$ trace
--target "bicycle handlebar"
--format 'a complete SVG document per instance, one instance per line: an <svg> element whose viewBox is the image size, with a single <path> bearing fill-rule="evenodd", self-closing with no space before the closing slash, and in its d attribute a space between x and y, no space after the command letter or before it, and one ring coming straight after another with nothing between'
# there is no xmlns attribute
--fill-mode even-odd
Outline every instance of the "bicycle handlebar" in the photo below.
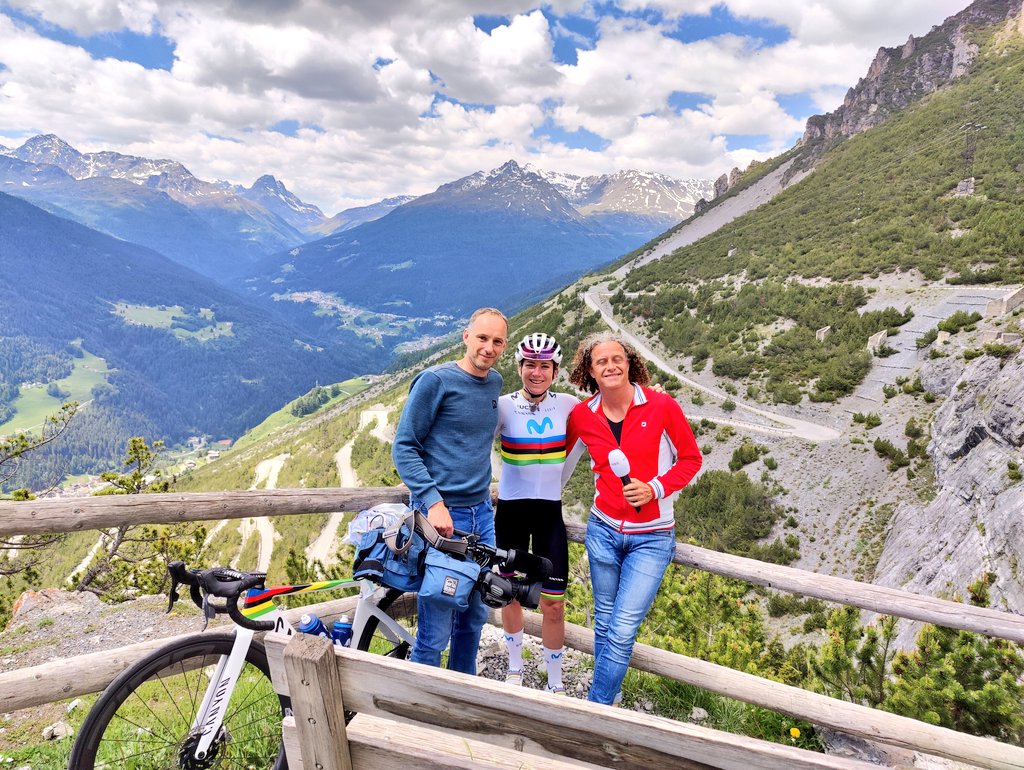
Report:
<svg viewBox="0 0 1024 770"><path fill-rule="evenodd" d="M237 608L238 597L251 588L263 588L265 583L266 573L246 573L223 567L218 567L202 570L188 569L182 561L174 561L167 565L171 580L167 613L172 610L175 602L181 598L177 590L179 585L188 585L192 602L203 611L205 628L209 620L217 614L227 614L236 624L254 631L271 631L275 625L271 622L248 620ZM222 605L211 601L211 597L221 598L226 601Z"/></svg>

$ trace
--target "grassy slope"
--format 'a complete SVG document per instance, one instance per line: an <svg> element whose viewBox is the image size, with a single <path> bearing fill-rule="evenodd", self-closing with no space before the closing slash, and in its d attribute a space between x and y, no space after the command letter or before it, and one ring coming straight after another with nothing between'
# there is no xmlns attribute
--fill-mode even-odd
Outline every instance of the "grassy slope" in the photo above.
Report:
<svg viewBox="0 0 1024 770"><path fill-rule="evenodd" d="M299 423L301 419L290 412L295 400L287 404L277 411L271 414L258 425L248 431L235 443L234 448L240 449L255 445L283 428ZM320 413L365 390L371 385L370 381L364 378L354 378L340 383L341 393L324 404L318 411Z"/></svg>
<svg viewBox="0 0 1024 770"><path fill-rule="evenodd" d="M77 401L83 403L91 399L91 391L93 387L106 382L107 366L105 360L83 350L83 358L74 358L74 369L68 377L54 381L61 390L70 394L66 399L54 398L48 394L45 386L27 387L22 385L19 397L14 402L15 414L9 421L0 425L0 436L23 431L39 430L47 416L57 413L62 403L69 401Z"/></svg>
<svg viewBox="0 0 1024 770"><path fill-rule="evenodd" d="M637 271L624 283L628 291L659 284L675 284L746 273L748 278L804 276L849 279L896 270L917 269L933 281L945 275L1007 283L1024 280L1024 232L1019 215L1024 189L1018 183L1018 163L1024 149L1024 134L1018 117L1024 109L1024 43L1019 40L987 48L974 71L951 87L832 150L814 173L764 206L701 241ZM971 199L952 196L958 182L968 175L963 154L968 144L966 123L979 123L972 171L977 190Z"/></svg>

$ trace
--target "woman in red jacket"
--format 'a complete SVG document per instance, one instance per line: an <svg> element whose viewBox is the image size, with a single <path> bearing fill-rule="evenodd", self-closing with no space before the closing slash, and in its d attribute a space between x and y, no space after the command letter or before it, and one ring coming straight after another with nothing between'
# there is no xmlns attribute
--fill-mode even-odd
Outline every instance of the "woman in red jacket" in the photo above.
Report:
<svg viewBox="0 0 1024 770"><path fill-rule="evenodd" d="M586 543L594 600L595 665L589 700L607 704L617 701L640 624L652 605L666 569L675 552L673 500L699 470L703 459L681 407L669 394L650 391L648 368L632 346L619 336L611 333L596 333L584 339L574 357L570 382L580 389L596 395L576 406L570 414L567 432L567 449L582 440L589 452L597 486L587 526ZM625 455L627 466L616 450Z"/></svg>

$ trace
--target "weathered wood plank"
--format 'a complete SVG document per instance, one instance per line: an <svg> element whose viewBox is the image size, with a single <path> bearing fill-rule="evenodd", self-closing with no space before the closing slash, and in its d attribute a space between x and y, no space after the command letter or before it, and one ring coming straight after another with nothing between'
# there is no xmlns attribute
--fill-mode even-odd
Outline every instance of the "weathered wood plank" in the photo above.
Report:
<svg viewBox="0 0 1024 770"><path fill-rule="evenodd" d="M795 768L869 768L865 763L808 752L796 748L570 698L560 698L528 688L515 688L498 682L343 648L334 649L347 708L363 714L409 720L449 730L458 729L459 735L500 743L528 738L552 754L574 758L597 765L632 770L683 768L687 770L701 766L789 770Z"/></svg>
<svg viewBox="0 0 1024 770"><path fill-rule="evenodd" d="M104 651L50 661L31 667L0 673L0 710L5 713L102 691L124 670L154 651L194 634L170 636ZM329 625L342 614L353 614L358 597L352 596L317 604L316 611ZM309 608L303 607L283 611L284 615L293 624L297 623L299 616ZM235 627L228 622L218 622L210 626L207 632L229 632ZM200 611L196 608L196 633L201 633L202 622Z"/></svg>
<svg viewBox="0 0 1024 770"><path fill-rule="evenodd" d="M43 499L17 502L0 500L0 536L83 531L127 524L160 523L164 524L194 521L341 511L359 511L383 502L404 502L408 500L408 490L403 487L284 489L227 492L169 493L146 495L115 495L80 498Z"/></svg>
<svg viewBox="0 0 1024 770"><path fill-rule="evenodd" d="M1021 770L1024 766L1024 748L931 725L912 719L840 700L768 680L701 660L675 654L643 644L636 643L630 665L640 670L661 675L723 695L871 740L941 756L982 767ZM593 631L574 624L566 623L566 645L592 654L593 646ZM524 613L525 633L540 636L541 616L537 613Z"/></svg>
<svg viewBox="0 0 1024 770"><path fill-rule="evenodd" d="M487 742L459 737L454 740L452 730L438 730L412 723L381 719L360 713L348 724L348 739L354 770L474 770L481 768L500 770L600 770L598 766L565 758L532 755L528 749L520 750L501 747ZM300 758L293 763L292 756L298 757L298 736L292 716L284 719L285 746L288 753L290 770L304 770Z"/></svg>
<svg viewBox="0 0 1024 770"><path fill-rule="evenodd" d="M352 760L349 752L339 671L335 657L335 647L327 638L299 634L291 638L285 650L284 661L286 674L290 683L291 702L298 734L303 765L318 770L352 770Z"/></svg>
<svg viewBox="0 0 1024 770"><path fill-rule="evenodd" d="M173 642L194 635L186 634L178 636L156 639L120 648L63 659L57 659L34 666L0 674L0 710L5 713L102 691L121 672L155 650Z"/></svg>

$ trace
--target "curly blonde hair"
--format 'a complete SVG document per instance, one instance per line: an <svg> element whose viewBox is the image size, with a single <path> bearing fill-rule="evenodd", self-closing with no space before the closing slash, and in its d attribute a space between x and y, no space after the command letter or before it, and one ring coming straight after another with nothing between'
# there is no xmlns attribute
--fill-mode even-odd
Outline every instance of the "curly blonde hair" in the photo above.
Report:
<svg viewBox="0 0 1024 770"><path fill-rule="evenodd" d="M592 351L597 345L607 342L614 342L619 344L625 352L628 360L628 380L644 388L650 384L650 375L645 363L634 347L620 335L609 331L591 333L582 340L573 358L569 381L580 390L595 394L600 388L590 372L592 364Z"/></svg>

